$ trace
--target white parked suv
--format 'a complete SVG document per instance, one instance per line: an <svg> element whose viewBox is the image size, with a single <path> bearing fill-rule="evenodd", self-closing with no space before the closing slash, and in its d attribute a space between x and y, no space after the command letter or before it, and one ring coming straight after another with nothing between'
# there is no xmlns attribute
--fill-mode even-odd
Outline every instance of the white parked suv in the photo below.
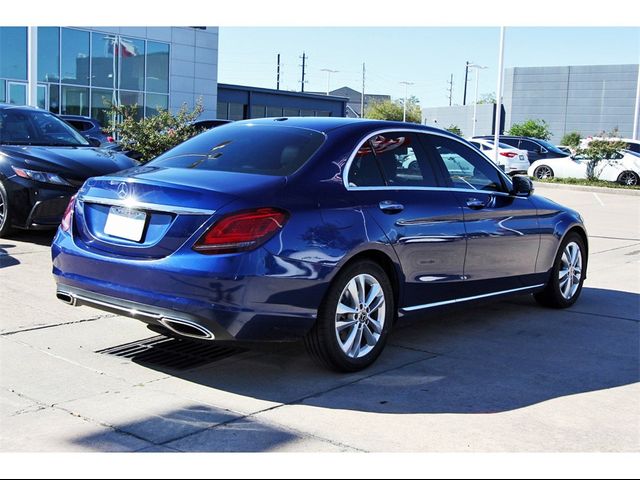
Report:
<svg viewBox="0 0 640 480"><path fill-rule="evenodd" d="M595 168L595 174L599 179L631 186L640 185L640 154L626 149L616 153L613 158L600 161ZM589 159L582 156L569 157L550 159L543 159L535 161L528 169L528 175L538 180L554 178L570 178L587 179Z"/></svg>
<svg viewBox="0 0 640 480"><path fill-rule="evenodd" d="M529 167L528 152L525 150L521 150L501 142L498 145L498 160L497 164L502 167L506 173L511 175L518 174L525 174ZM473 145L489 158L491 161L495 161L495 146L493 140L478 138L467 139Z"/></svg>

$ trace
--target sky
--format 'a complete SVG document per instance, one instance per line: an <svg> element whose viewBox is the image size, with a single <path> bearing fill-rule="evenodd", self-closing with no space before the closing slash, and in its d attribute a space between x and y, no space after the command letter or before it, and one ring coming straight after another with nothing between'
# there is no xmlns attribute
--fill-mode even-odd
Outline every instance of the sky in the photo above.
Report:
<svg viewBox="0 0 640 480"><path fill-rule="evenodd" d="M485 67L479 74L479 96L496 92L498 63L499 27L396 27L221 27L219 33L218 82L272 88L276 86L276 54L281 53L281 89L300 91L302 52L308 55L305 91L326 92L328 74L321 69L338 70L331 74L331 89L347 86L360 91L362 83L362 62L366 64L365 93L388 94L395 98L403 98L406 87L399 82L412 82L406 92L419 98L423 107L448 105L448 83L453 73L453 104L462 104L465 64L466 60ZM505 35L505 68L514 67L617 64L640 63L640 28L626 27L507 27ZM469 72L467 103L474 103L475 73Z"/></svg>

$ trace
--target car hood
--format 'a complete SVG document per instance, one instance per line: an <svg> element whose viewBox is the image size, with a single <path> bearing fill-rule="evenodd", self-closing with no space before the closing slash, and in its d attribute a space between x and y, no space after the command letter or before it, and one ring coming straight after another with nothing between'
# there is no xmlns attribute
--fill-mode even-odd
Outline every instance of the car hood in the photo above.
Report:
<svg viewBox="0 0 640 480"><path fill-rule="evenodd" d="M30 146L12 146L2 145L0 149L0 153L12 159L16 165L25 168L56 173L64 177L82 180L95 176L100 176L136 166L137 162L123 154L113 151L90 147L52 147Z"/></svg>

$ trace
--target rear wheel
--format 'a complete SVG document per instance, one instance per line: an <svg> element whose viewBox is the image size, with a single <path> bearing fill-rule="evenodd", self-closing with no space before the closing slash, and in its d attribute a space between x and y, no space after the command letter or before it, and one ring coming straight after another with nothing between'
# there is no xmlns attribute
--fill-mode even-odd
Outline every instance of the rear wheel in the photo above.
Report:
<svg viewBox="0 0 640 480"><path fill-rule="evenodd" d="M573 231L566 236L560 248L552 270L550 279L544 290L534 295L535 299L542 305L554 308L566 308L574 304L580 296L586 274L586 249L582 237Z"/></svg>
<svg viewBox="0 0 640 480"><path fill-rule="evenodd" d="M546 165L541 165L536 168L534 172L534 177L540 180L549 179L555 178L554 177L554 173L552 169L548 166Z"/></svg>
<svg viewBox="0 0 640 480"><path fill-rule="evenodd" d="M13 231L11 224L10 208L9 204L9 200L6 188L0 180L0 238L10 235Z"/></svg>
<svg viewBox="0 0 640 480"><path fill-rule="evenodd" d="M617 182L623 185L634 186L639 184L639 175L632 171L624 171L618 176Z"/></svg>
<svg viewBox="0 0 640 480"><path fill-rule="evenodd" d="M310 355L321 365L335 370L347 372L361 370L372 364L384 348L394 315L394 302L391 284L384 270L377 263L367 260L362 260L350 265L338 274L319 309L316 324L305 338L305 344Z"/></svg>

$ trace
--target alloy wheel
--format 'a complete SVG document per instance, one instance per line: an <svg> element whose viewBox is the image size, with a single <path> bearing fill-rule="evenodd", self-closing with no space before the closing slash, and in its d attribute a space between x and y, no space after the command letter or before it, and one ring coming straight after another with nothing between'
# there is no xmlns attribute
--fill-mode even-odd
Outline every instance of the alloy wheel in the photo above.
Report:
<svg viewBox="0 0 640 480"><path fill-rule="evenodd" d="M582 255L580 247L576 242L571 242L566 245L561 258L561 263L558 275L560 291L563 297L567 300L572 299L579 287L582 276Z"/></svg>
<svg viewBox="0 0 640 480"><path fill-rule="evenodd" d="M546 179L553 178L553 174L550 168L544 165L537 168L535 174L536 178L541 179Z"/></svg>
<svg viewBox="0 0 640 480"><path fill-rule="evenodd" d="M620 176L619 181L622 185L631 186L637 185L638 181L638 177L634 172L628 171L624 171Z"/></svg>
<svg viewBox="0 0 640 480"><path fill-rule="evenodd" d="M339 298L335 318L335 331L339 346L346 355L353 359L362 358L372 351L380 339L385 322L385 296L382 286L376 278L368 274L359 274L351 279L346 285Z"/></svg>

